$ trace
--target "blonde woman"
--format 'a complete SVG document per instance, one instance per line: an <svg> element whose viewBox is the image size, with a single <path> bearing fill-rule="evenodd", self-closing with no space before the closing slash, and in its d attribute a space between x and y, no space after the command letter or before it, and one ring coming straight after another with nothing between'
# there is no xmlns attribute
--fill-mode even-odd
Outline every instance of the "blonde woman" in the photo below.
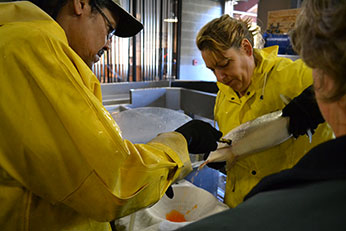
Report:
<svg viewBox="0 0 346 231"><path fill-rule="evenodd" d="M297 96L313 82L311 69L306 66L300 58L294 62L290 59L278 57L278 46L261 49L254 48L254 37L258 31L251 30L249 21L237 20L226 14L207 23L198 33L196 42L206 65L216 76L219 89L216 100L214 116L220 130L224 135L233 129L246 122L268 113L284 109L285 103L281 97L292 99ZM259 181L266 176L294 166L311 148L333 137L333 133L326 123L321 124L317 127L318 121L311 126L316 129L311 141L306 135L300 137L301 131L291 130L294 136L285 142L266 151L255 153L243 158L239 158L232 168L227 169L227 178L224 202L231 207L236 207ZM299 121L299 116L294 115L296 108L285 115L295 117L295 121Z"/></svg>

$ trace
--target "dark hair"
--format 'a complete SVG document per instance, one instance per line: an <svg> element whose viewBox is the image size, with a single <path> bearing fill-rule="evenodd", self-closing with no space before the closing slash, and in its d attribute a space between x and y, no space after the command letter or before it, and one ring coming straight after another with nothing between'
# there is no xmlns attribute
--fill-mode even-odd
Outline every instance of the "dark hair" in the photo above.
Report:
<svg viewBox="0 0 346 231"><path fill-rule="evenodd" d="M330 101L335 101L346 95L346 0L306 0L302 3L304 4L295 24L295 27L291 35L292 41L294 48L299 54L306 64L312 68L320 70L332 78L335 84L335 88L333 90L333 94L327 96L323 100Z"/></svg>
<svg viewBox="0 0 346 231"><path fill-rule="evenodd" d="M62 7L70 0L28 0L33 3L39 7L52 17L54 19L56 19L57 16ZM95 5L96 7L96 5L101 8L106 8L111 9L112 5L113 6L110 0L90 0L89 3L91 7L92 12L96 11Z"/></svg>

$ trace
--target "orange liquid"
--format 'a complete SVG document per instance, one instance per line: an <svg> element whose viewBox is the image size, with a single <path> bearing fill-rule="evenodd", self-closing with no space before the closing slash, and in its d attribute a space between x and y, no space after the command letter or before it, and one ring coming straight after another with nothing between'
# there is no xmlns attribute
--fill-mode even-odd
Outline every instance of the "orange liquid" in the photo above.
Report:
<svg viewBox="0 0 346 231"><path fill-rule="evenodd" d="M181 213L176 210L173 209L172 211L167 214L166 215L166 220L168 220L174 222L186 222L187 220L185 218L184 214ZM195 204L192 209L187 211L185 214L188 215L190 212L198 207L197 204Z"/></svg>
<svg viewBox="0 0 346 231"><path fill-rule="evenodd" d="M173 209L172 211L167 214L166 215L166 219L173 222L186 222L186 220L184 216L185 215L181 213L176 210Z"/></svg>
<svg viewBox="0 0 346 231"><path fill-rule="evenodd" d="M203 162L198 168L198 172L199 171L202 169L204 169L202 168L210 162L208 161Z"/></svg>

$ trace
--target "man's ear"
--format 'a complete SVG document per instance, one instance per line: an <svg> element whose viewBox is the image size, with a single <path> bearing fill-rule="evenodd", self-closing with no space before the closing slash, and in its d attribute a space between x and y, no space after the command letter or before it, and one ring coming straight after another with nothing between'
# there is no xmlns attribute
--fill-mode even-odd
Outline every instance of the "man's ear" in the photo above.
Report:
<svg viewBox="0 0 346 231"><path fill-rule="evenodd" d="M73 0L74 13L79 16L82 14L85 9L85 8L87 1L88 0Z"/></svg>
<svg viewBox="0 0 346 231"><path fill-rule="evenodd" d="M252 56L253 54L253 48L251 44L248 40L244 38L241 43L241 48L248 56Z"/></svg>

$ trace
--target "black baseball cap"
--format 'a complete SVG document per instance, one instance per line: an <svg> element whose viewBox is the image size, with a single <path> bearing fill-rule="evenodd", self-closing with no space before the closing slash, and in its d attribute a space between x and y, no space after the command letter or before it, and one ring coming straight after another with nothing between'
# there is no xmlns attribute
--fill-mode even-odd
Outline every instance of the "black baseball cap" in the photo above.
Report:
<svg viewBox="0 0 346 231"><path fill-rule="evenodd" d="M114 3L113 6L115 11L114 13L119 17L119 21L115 32L114 35L121 37L130 37L135 35L143 29L143 26L141 22L140 22L134 17L124 9L122 7L119 0L111 0L112 3Z"/></svg>

